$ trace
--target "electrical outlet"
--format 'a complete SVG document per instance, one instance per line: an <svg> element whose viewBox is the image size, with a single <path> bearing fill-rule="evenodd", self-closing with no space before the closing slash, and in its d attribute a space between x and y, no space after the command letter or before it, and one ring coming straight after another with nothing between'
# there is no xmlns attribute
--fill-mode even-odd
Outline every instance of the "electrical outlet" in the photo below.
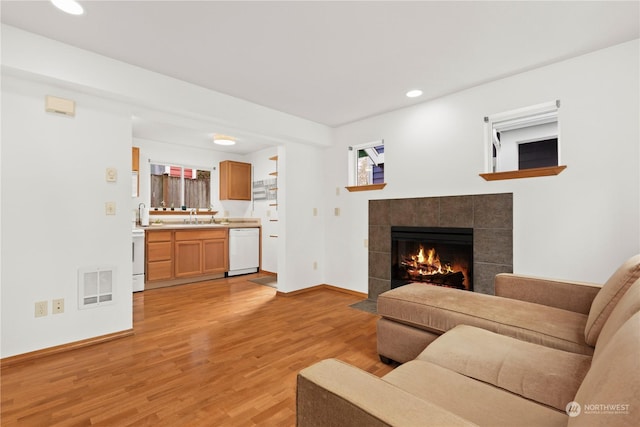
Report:
<svg viewBox="0 0 640 427"><path fill-rule="evenodd" d="M35 317L43 317L48 315L48 302L46 301L35 302Z"/></svg>
<svg viewBox="0 0 640 427"><path fill-rule="evenodd" d="M368 239L364 239L364 247L367 248L368 248Z"/></svg>
<svg viewBox="0 0 640 427"><path fill-rule="evenodd" d="M108 215L115 215L116 213L116 203L114 202L106 202L105 205L105 214Z"/></svg>
<svg viewBox="0 0 640 427"><path fill-rule="evenodd" d="M313 270L317 270L318 265L317 261L314 261L313 264Z"/></svg>
<svg viewBox="0 0 640 427"><path fill-rule="evenodd" d="M52 300L52 314L59 314L64 313L64 299L56 299Z"/></svg>
<svg viewBox="0 0 640 427"><path fill-rule="evenodd" d="M318 208L314 207L313 210L313 216L318 216Z"/></svg>
<svg viewBox="0 0 640 427"><path fill-rule="evenodd" d="M336 187L336 196L339 196L340 194L340 187Z"/></svg>
<svg viewBox="0 0 640 427"><path fill-rule="evenodd" d="M340 216L340 208L336 207L335 209L334 207L334 215L336 216Z"/></svg>

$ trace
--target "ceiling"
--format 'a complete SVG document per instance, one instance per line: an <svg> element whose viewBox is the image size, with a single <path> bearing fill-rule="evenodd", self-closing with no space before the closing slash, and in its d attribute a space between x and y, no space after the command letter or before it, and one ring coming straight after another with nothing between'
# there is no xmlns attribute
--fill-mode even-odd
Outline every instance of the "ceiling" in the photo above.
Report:
<svg viewBox="0 0 640 427"><path fill-rule="evenodd" d="M248 101L333 127L435 98L504 77L637 38L640 34L640 2L586 1L513 2L395 1L316 2L298 1L283 2L269 1L81 1L86 13L80 17L63 14L46 1L10 1L2 0L1 22L44 36ZM414 88L422 89L423 97L411 99L404 94Z"/></svg>

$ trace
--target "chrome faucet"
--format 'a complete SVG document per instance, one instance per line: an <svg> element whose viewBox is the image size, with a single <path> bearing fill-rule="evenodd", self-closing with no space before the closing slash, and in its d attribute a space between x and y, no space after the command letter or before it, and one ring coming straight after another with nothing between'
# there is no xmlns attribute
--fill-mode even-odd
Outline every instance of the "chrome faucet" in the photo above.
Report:
<svg viewBox="0 0 640 427"><path fill-rule="evenodd" d="M189 223L192 224L198 224L197 213L195 208L194 208L189 211Z"/></svg>

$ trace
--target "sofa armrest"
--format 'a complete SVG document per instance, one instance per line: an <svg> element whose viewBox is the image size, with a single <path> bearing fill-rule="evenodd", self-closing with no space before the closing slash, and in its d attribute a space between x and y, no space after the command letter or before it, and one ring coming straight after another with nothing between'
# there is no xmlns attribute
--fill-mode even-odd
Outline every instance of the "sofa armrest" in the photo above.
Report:
<svg viewBox="0 0 640 427"><path fill-rule="evenodd" d="M476 425L436 405L421 399L369 373L335 359L328 359L317 363L301 371L297 378L297 427L334 426L348 427L373 426L468 426Z"/></svg>
<svg viewBox="0 0 640 427"><path fill-rule="evenodd" d="M506 273L500 273L495 276L495 295L535 303L588 315L594 298L602 286L597 284L544 278Z"/></svg>

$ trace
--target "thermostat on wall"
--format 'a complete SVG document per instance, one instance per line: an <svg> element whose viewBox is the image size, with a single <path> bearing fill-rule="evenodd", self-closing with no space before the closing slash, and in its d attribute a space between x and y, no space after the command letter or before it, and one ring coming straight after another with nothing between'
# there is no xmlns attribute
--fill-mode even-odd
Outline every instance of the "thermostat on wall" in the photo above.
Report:
<svg viewBox="0 0 640 427"><path fill-rule="evenodd" d="M117 180L117 169L115 168L107 168L106 171L106 181L109 182L116 182Z"/></svg>

